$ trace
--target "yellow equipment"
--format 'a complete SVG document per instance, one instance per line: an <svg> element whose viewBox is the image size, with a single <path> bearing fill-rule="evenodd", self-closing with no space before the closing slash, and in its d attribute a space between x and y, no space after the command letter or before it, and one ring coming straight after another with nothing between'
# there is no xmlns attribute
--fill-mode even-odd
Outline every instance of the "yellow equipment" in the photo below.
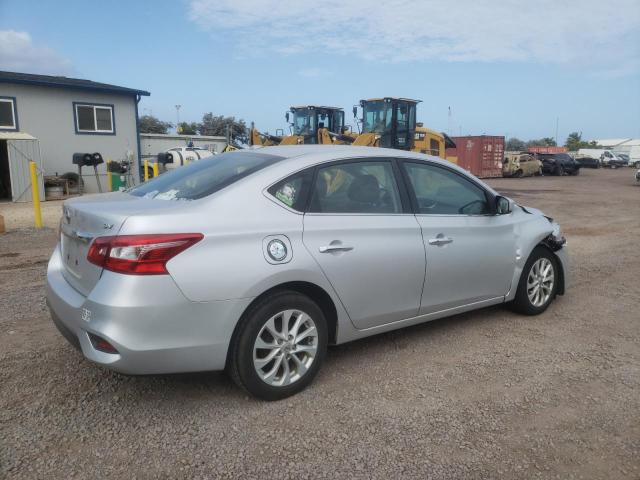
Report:
<svg viewBox="0 0 640 480"><path fill-rule="evenodd" d="M383 147L414 151L446 158L446 148L455 147L455 143L445 134L427 128L420 124L416 123L416 108L420 100L392 97L384 97L359 101L362 108L362 117L360 121L363 131L353 139L352 145ZM354 115L357 119L357 105L353 109Z"/></svg>
<svg viewBox="0 0 640 480"><path fill-rule="evenodd" d="M268 146L277 145L322 144L338 144L351 143L352 137L345 133L344 122L344 112L342 108L325 106L307 105L303 106L292 106L285 116L292 129L292 134L285 136L272 135L261 133L252 125L250 133L250 145Z"/></svg>

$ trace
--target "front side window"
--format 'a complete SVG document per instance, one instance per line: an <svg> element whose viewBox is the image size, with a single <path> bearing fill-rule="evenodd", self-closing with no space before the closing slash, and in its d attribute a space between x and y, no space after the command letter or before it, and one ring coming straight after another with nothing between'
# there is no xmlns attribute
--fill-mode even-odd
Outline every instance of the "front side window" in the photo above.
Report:
<svg viewBox="0 0 640 480"><path fill-rule="evenodd" d="M378 214L401 213L402 209L400 198L391 163L383 161L367 161L364 162L343 163L319 169L316 176L309 212L321 213L357 213Z"/></svg>
<svg viewBox="0 0 640 480"><path fill-rule="evenodd" d="M15 99L6 97L0 97L0 130L16 130L18 129Z"/></svg>
<svg viewBox="0 0 640 480"><path fill-rule="evenodd" d="M111 134L115 133L113 117L113 106L109 105L98 105L82 104L74 103L76 122L76 131L79 133L100 133Z"/></svg>
<svg viewBox="0 0 640 480"><path fill-rule="evenodd" d="M363 133L379 133L381 134L390 130L393 116L392 103L381 100L377 101L371 101L366 103L363 108Z"/></svg>
<svg viewBox="0 0 640 480"><path fill-rule="evenodd" d="M212 194L274 163L283 159L283 157L253 152L241 152L237 151L208 157L199 161L163 174L155 178L129 190L130 194L135 196L163 200L196 200Z"/></svg>
<svg viewBox="0 0 640 480"><path fill-rule="evenodd" d="M443 215L482 215L489 214L490 210L485 191L470 181L450 170L422 163L405 163L405 167L417 201L418 213L422 214Z"/></svg>
<svg viewBox="0 0 640 480"><path fill-rule="evenodd" d="M294 110L293 126L293 130L295 135L310 135L314 134L316 128L315 117L315 112L312 110L304 108Z"/></svg>

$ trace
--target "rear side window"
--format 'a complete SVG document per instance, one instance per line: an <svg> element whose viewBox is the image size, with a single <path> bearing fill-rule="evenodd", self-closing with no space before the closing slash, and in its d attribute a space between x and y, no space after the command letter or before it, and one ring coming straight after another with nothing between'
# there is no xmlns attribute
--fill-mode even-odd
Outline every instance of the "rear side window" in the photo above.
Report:
<svg viewBox="0 0 640 480"><path fill-rule="evenodd" d="M310 188L312 174L312 170L305 170L305 171L297 173L279 182L268 189L268 192L279 201L288 207L300 212L304 211Z"/></svg>
<svg viewBox="0 0 640 480"><path fill-rule="evenodd" d="M163 174L156 178L131 189L129 193L135 196L165 200L193 200L202 198L212 194L239 180L283 159L283 157L253 152L236 151L213 156Z"/></svg>
<svg viewBox="0 0 640 480"><path fill-rule="evenodd" d="M319 213L359 213L378 214L401 213L402 209L398 188L394 177L392 163L384 161L368 161L364 162L343 163L319 169L315 179L309 211Z"/></svg>
<svg viewBox="0 0 640 480"><path fill-rule="evenodd" d="M480 215L489 214L490 210L484 190L461 176L447 169L421 163L405 163L406 171L415 194L420 214L443 215Z"/></svg>

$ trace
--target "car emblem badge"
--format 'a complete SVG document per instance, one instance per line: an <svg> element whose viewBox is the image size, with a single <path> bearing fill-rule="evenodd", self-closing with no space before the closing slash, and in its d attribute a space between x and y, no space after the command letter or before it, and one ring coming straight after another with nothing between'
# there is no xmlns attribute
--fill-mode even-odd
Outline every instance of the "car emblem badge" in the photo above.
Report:
<svg viewBox="0 0 640 480"><path fill-rule="evenodd" d="M86 322L90 322L92 313L89 309L85 308L83 308L82 311L82 317L81 315L82 320Z"/></svg>
<svg viewBox="0 0 640 480"><path fill-rule="evenodd" d="M106 230L110 230L112 229L114 225L113 224L109 224L105 223L104 222L103 227Z"/></svg>

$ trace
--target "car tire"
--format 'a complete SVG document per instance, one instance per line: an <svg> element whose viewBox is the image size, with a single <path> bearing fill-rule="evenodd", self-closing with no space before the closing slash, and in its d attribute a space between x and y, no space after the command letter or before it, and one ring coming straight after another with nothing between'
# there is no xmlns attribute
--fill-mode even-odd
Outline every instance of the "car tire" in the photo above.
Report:
<svg viewBox="0 0 640 480"><path fill-rule="evenodd" d="M526 263L521 275L514 300L509 305L512 310L525 315L536 315L544 312L555 297L558 289L558 283L560 278L558 263L553 253L544 247L538 246L533 250ZM551 266L551 273L552 277L544 276L547 266ZM541 292L539 297L536 292ZM551 277L551 283L547 280ZM543 288L545 284L547 288Z"/></svg>
<svg viewBox="0 0 640 480"><path fill-rule="evenodd" d="M322 311L315 302L306 296L294 291L279 291L259 301L245 312L237 328L230 346L227 365L227 371L235 383L250 394L260 399L270 401L283 399L301 391L311 383L319 370L326 354L328 334L326 320ZM303 335L311 328L315 328L315 337L312 333L302 339L297 344L291 333L300 319L297 336ZM281 337L277 337L271 332L288 337L286 341ZM287 317L288 327L284 328ZM269 348L260 348L261 344Z"/></svg>
<svg viewBox="0 0 640 480"><path fill-rule="evenodd" d="M515 176L517 178L522 178L524 174L525 173L521 170L517 170L519 171L516 171Z"/></svg>
<svg viewBox="0 0 640 480"><path fill-rule="evenodd" d="M564 168L561 166L563 165L557 165L554 171L554 174L558 176L563 176L564 174Z"/></svg>

